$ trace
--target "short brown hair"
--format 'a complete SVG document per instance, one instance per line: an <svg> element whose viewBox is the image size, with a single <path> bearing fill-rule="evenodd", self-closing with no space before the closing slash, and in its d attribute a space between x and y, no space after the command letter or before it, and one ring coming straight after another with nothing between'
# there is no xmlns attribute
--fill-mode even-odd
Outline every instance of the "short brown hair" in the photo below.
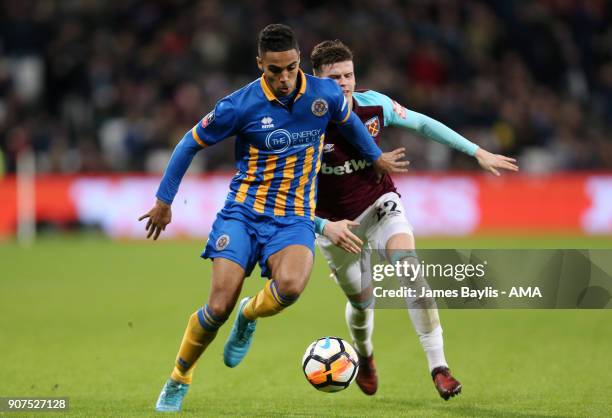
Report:
<svg viewBox="0 0 612 418"><path fill-rule="evenodd" d="M344 44L339 40L327 40L320 43L315 46L312 51L310 57L313 69L316 73L320 70L322 66L347 61L353 61L353 56L352 51Z"/></svg>

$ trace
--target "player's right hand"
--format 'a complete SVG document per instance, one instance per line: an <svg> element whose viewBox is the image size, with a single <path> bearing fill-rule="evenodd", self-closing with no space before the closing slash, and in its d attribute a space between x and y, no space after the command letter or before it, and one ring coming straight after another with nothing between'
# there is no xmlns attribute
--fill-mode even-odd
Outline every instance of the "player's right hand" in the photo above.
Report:
<svg viewBox="0 0 612 418"><path fill-rule="evenodd" d="M390 152L386 152L382 153L380 157L373 163L374 168L378 173L380 175L387 173L404 173L408 171L407 167L411 163L406 160L402 160L405 156L405 148L401 147Z"/></svg>
<svg viewBox="0 0 612 418"><path fill-rule="evenodd" d="M359 254L363 243L361 239L350 230L350 227L354 227L359 226L359 223L348 220L342 220L336 222L328 221L324 226L323 231L323 235L329 239L332 243L350 253Z"/></svg>
<svg viewBox="0 0 612 418"><path fill-rule="evenodd" d="M138 222L148 218L148 221L145 229L148 233L146 238L149 239L152 235L155 241L170 222L172 217L171 206L166 203L161 201L158 199L152 209L138 218Z"/></svg>

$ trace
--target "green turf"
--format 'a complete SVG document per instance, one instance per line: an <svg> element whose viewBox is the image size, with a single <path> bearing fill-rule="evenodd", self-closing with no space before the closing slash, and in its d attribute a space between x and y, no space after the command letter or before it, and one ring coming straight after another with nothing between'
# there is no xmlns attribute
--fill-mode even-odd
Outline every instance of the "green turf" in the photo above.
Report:
<svg viewBox="0 0 612 418"><path fill-rule="evenodd" d="M427 371L424 355L404 310L377 310L374 343L380 378L379 392L373 397L365 397L356 386L337 394L318 393L305 381L299 365L303 351L313 339L327 335L346 336L343 295L330 280L319 256L308 288L294 307L277 317L260 321L254 344L244 363L232 370L222 365L222 347L230 326L224 327L198 366L193 385L184 404L184 416L590 416L612 416L612 360L612 310L586 311L478 311L442 310L447 359L464 385L464 394L445 403L437 396ZM70 416L150 416L159 391L170 370L188 316L207 299L210 263L199 260L200 242L112 242L97 238L45 238L31 249L22 249L11 243L0 244L0 396L70 396ZM420 247L553 247L612 248L611 238L595 240L560 238L519 240L490 237L476 240L419 240ZM251 294L260 288L263 282L254 276L247 280L243 293Z"/></svg>

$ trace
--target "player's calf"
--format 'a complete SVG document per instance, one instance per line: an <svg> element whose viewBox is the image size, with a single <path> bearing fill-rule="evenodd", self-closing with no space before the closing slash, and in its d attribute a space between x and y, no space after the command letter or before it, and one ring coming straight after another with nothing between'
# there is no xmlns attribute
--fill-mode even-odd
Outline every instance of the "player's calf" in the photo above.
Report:
<svg viewBox="0 0 612 418"><path fill-rule="evenodd" d="M207 347L214 339L217 333L218 328L225 322L226 318L215 314L208 304L191 315L184 333L171 376L163 387L156 403L156 410L163 412L177 412L181 410L183 400L192 381L194 369L197 361Z"/></svg>
<svg viewBox="0 0 612 418"><path fill-rule="evenodd" d="M263 289L251 298L246 298L241 301L234 324L224 348L224 362L229 367L236 367L246 355L250 347L258 318L271 316L278 313L295 302L303 290L307 282L312 265L312 252L306 247L299 245L291 245L275 253L269 257L267 263L273 278L267 281Z"/></svg>
<svg viewBox="0 0 612 418"><path fill-rule="evenodd" d="M253 339L253 335L255 331L257 318L271 316L278 313L295 302L299 295L298 291L287 294L281 292L277 281L273 279L267 281L263 289L251 298L244 298L241 302L232 329L224 347L224 363L229 367L236 367L244 358L248 352Z"/></svg>
<svg viewBox="0 0 612 418"><path fill-rule="evenodd" d="M372 336L374 324L374 299L368 294L367 289L360 294L348 296L349 300L346 305L345 316L349 330L353 339L353 344L358 354L359 360L359 368L356 381L362 392L368 395L372 395L377 391L378 383L378 379L373 354Z"/></svg>
<svg viewBox="0 0 612 418"><path fill-rule="evenodd" d="M373 306L374 298L361 302L350 300L346 303L345 314L345 318L353 341L353 345L360 357L368 358L372 353L373 349L372 337L374 325L374 313Z"/></svg>
<svg viewBox="0 0 612 418"><path fill-rule="evenodd" d="M284 288L288 290L281 290L277 280L273 279L267 281L263 289L251 298L246 298L241 301L232 329L224 347L224 363L229 367L235 367L244 359L251 345L256 325L256 320L261 317L266 317L274 315L278 313L295 302L303 289L303 285L299 281L291 282L291 285Z"/></svg>
<svg viewBox="0 0 612 418"><path fill-rule="evenodd" d="M218 330L226 320L227 316L218 315L208 304L203 307L191 315L184 333L171 377L175 381L185 384L190 384L192 381L193 370L197 361L208 346L215 338Z"/></svg>

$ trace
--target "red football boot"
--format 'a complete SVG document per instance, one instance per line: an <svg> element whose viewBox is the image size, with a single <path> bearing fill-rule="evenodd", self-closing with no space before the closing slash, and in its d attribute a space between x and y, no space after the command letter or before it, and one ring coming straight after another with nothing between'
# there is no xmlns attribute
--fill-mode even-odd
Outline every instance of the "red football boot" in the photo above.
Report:
<svg viewBox="0 0 612 418"><path fill-rule="evenodd" d="M459 394L461 391L462 387L461 383L454 378L447 367L441 366L435 368L431 373L435 386L440 395L444 400L448 400L449 398Z"/></svg>
<svg viewBox="0 0 612 418"><path fill-rule="evenodd" d="M367 357L363 357L359 355L358 357L359 361L359 368L358 373L356 378L356 382L364 394L368 395L372 395L376 393L378 385L378 380L373 355Z"/></svg>

